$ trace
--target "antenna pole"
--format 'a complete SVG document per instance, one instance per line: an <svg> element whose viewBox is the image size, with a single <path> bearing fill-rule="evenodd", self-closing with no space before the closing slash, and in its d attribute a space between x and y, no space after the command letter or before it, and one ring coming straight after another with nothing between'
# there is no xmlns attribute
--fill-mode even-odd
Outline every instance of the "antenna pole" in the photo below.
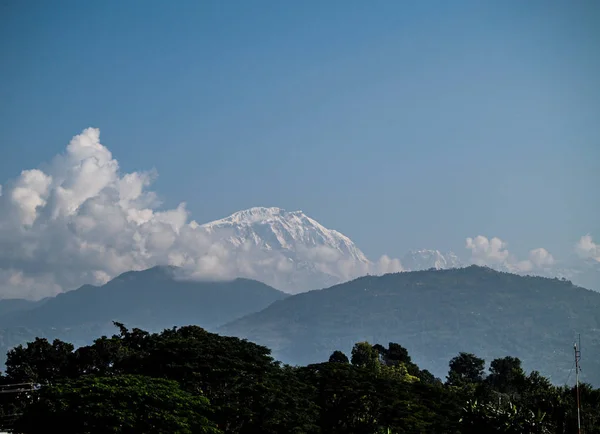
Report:
<svg viewBox="0 0 600 434"><path fill-rule="evenodd" d="M578 434L581 434L580 407L580 403L579 382L579 361L581 357L581 353L576 342L574 345L575 356L576 374L576 390L577 412ZM580 334L579 336L579 345L580 343ZM580 349L580 344L579 347Z"/></svg>

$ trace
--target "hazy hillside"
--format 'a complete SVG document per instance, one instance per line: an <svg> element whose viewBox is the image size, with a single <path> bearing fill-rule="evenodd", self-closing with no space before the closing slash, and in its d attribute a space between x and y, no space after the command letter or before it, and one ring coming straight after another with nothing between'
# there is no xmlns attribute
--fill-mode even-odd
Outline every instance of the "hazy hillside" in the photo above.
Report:
<svg viewBox="0 0 600 434"><path fill-rule="evenodd" d="M20 312L36 308L36 307L40 306L48 300L47 298L37 301L28 300L20 299L6 299L0 300L0 318L4 315L16 312Z"/></svg>
<svg viewBox="0 0 600 434"><path fill-rule="evenodd" d="M573 342L579 332L582 336L582 379L600 384L600 294L575 286L564 280L520 276L475 266L461 269L424 271L365 277L326 289L293 296L273 304L264 310L221 327L218 332L246 338L272 348L275 356L286 362L302 364L324 360L334 349L349 350L358 339L373 342L397 342L406 347L419 365L443 377L447 371L447 361L461 351L472 352L488 360L509 355L520 357L526 367L534 367L550 377L556 383L565 383L573 363Z"/></svg>
<svg viewBox="0 0 600 434"><path fill-rule="evenodd" d="M209 282L183 281L175 278L173 267L155 267L147 270L124 273L102 286L85 285L80 288L37 303L20 300L4 300L0 302L0 311L5 311L0 317L0 352L2 360L8 348L37 336L51 338L58 337L70 340L77 344L82 344L101 334L115 332L111 321L119 321L131 326L157 330L176 325L196 324L210 330L229 321L260 310L277 300L285 298L286 294L260 282L246 279L238 279L231 281Z"/></svg>

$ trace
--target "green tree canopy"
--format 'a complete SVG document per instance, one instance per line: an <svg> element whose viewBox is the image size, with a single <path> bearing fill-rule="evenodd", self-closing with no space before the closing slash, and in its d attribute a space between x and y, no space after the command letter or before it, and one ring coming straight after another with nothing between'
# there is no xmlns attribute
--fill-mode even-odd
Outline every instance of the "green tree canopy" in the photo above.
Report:
<svg viewBox="0 0 600 434"><path fill-rule="evenodd" d="M463 386L468 384L479 383L483 381L485 365L485 361L470 353L461 352L458 356L454 357L449 364L449 371L447 379L447 384L454 386Z"/></svg>
<svg viewBox="0 0 600 434"><path fill-rule="evenodd" d="M369 369L376 369L380 366L379 361L379 355L377 351L370 343L366 342L360 342L355 344L352 350L351 357L351 363L355 366L361 367Z"/></svg>
<svg viewBox="0 0 600 434"><path fill-rule="evenodd" d="M190 433L215 434L219 433L215 423L210 421L211 410L207 399L183 391L175 381L139 376L126 375L113 377L89 377L59 383L42 388L34 402L26 408L24 415L17 424L16 430L30 434L45 433L51 430L75 434L136 433Z"/></svg>

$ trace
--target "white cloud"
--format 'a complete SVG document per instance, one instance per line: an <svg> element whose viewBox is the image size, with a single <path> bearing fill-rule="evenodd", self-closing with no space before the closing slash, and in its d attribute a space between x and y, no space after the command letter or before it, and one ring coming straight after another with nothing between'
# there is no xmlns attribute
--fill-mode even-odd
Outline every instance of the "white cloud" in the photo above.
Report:
<svg viewBox="0 0 600 434"><path fill-rule="evenodd" d="M528 259L520 260L510 253L507 248L507 243L497 237L490 239L480 235L474 238L466 238L466 246L471 252L471 261L475 264L504 270L517 273L522 273L547 269L555 264L555 259L545 248L538 248L530 250L528 255Z"/></svg>
<svg viewBox="0 0 600 434"><path fill-rule="evenodd" d="M32 170L23 170L11 192L11 199L18 209L23 224L28 226L33 224L37 217L37 208L45 206L49 187L53 179L41 171L36 169Z"/></svg>
<svg viewBox="0 0 600 434"><path fill-rule="evenodd" d="M40 294L47 296L52 296L62 292L61 288L55 281L52 273L41 273L34 277L29 277L25 275L23 271L12 269L0 269L0 282L2 290L2 296L5 298L40 298Z"/></svg>
<svg viewBox="0 0 600 434"><path fill-rule="evenodd" d="M379 260L373 267L376 274L380 274L393 273L404 271L404 269L399 259L393 258L388 257L387 255L382 255Z"/></svg>
<svg viewBox="0 0 600 434"><path fill-rule="evenodd" d="M535 267L542 268L546 268L551 266L555 264L555 259L546 249L542 248L538 248L530 251L529 254L529 260Z"/></svg>
<svg viewBox="0 0 600 434"><path fill-rule="evenodd" d="M480 235L474 238L466 238L466 248L471 249L471 258L473 262L478 265L485 265L490 266L504 264L507 260L509 256L509 252L506 249L506 243L496 237L490 239Z"/></svg>
<svg viewBox="0 0 600 434"><path fill-rule="evenodd" d="M581 258L588 259L592 259L600 263L600 245L594 242L591 235L587 233L587 235L581 237L577 243L575 247L576 252Z"/></svg>
<svg viewBox="0 0 600 434"><path fill-rule="evenodd" d="M125 271L142 269L161 264L177 265L186 270L188 276L215 279L242 276L263 279L272 284L281 283L280 289L296 283L289 282L295 266L289 258L277 252L268 252L246 245L236 251L226 247L219 239L214 239L194 221L189 221L189 214L184 203L173 209L161 209L155 193L148 190L156 175L152 172L120 173L118 162L107 148L100 143L100 130L90 127L71 140L65 152L55 157L45 169L24 170L16 180L5 184L0 199L0 285L0 297L17 297L38 298L75 288L85 283L101 284ZM385 256L373 264L348 259L331 249L320 247L297 252L300 260L310 261L317 271L338 280L350 279L369 272L382 273L402 270L399 261Z"/></svg>

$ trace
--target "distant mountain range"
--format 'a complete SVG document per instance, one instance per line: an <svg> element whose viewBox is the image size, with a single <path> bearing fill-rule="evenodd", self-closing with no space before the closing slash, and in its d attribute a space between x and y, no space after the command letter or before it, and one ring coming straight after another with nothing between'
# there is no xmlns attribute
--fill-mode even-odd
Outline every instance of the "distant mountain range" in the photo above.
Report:
<svg viewBox="0 0 600 434"><path fill-rule="evenodd" d="M225 249L242 277L217 281L196 275L186 267L163 266L123 273L101 286L85 285L78 289L38 301L0 300L0 356L13 346L39 337L60 338L81 346L96 336L114 333L113 320L154 331L177 325L196 324L210 330L248 338L273 349L275 356L293 364L325 360L334 349L349 350L349 346L360 340L383 343L396 341L407 347L420 365L439 375L444 374L448 360L459 351L471 351L488 359L505 355L522 357L526 366L538 366L557 383L563 381L571 364L570 352L576 332L584 336L585 378L600 385L600 293L586 290L577 286L599 289L600 263L575 259L537 272L550 278L520 276L469 265L454 253L435 250L412 250L399 261L384 258L378 262L370 261L350 239L337 231L326 228L300 211L288 212L279 208L252 208L197 227L211 242L212 248ZM280 289L301 294L291 296Z"/></svg>
<svg viewBox="0 0 600 434"><path fill-rule="evenodd" d="M0 361L9 348L37 337L58 338L67 340L77 345L88 344L90 340L103 334L112 335L116 330L111 322L116 321L151 331L157 331L179 325L195 324L210 330L235 319L260 310L275 301L283 299L289 295L260 282L242 278L229 281L205 282L185 280L178 268L158 266L147 270L127 272L101 286L85 285L78 289L36 302L24 300L0 300Z"/></svg>
<svg viewBox="0 0 600 434"><path fill-rule="evenodd" d="M213 243L231 252L234 258L243 257L244 252L253 251L253 273L246 273L243 264L237 268L241 276L259 280L284 291L294 293L331 286L368 274L384 274L389 272L460 268L473 263L468 260L463 260L454 252L443 252L433 249L411 250L398 261L372 261L358 248L350 238L337 231L325 227L301 211L289 211L279 208L256 207L237 212L226 218L199 226ZM600 291L600 263L593 260L587 261L574 257L549 268L539 269L522 274L533 274L548 277L564 277L581 286ZM497 264L498 271L516 272L513 268Z"/></svg>
<svg viewBox="0 0 600 434"><path fill-rule="evenodd" d="M156 265L170 265L179 267L190 279L209 280L245 278L259 281L290 294L328 287L367 275L380 275L392 272L461 268L474 262L483 266L481 262L459 257L456 253L430 249L413 250L398 258L383 256L379 259L367 257L349 237L335 230L327 228L301 211L289 211L274 207L254 207L233 214L225 218L201 225L193 221L186 225L176 248L151 255L143 242L133 261L120 263L110 269L81 270L79 277L73 277L68 284L77 287L85 283L103 283L130 267L139 270ZM547 277L564 277L581 286L600 291L600 262L574 257L562 262L552 260L551 265L544 268L530 266L527 273L517 271L521 268L502 263L492 266L500 271L539 275ZM12 281L18 282L24 279L18 272L9 270ZM16 289L0 287L0 296ZM150 244L162 245L154 236Z"/></svg>
<svg viewBox="0 0 600 434"><path fill-rule="evenodd" d="M409 251L402 259L401 263L405 271L415 271L431 269L444 269L459 268L464 266L464 264L454 252L443 253L438 250L424 250Z"/></svg>
<svg viewBox="0 0 600 434"><path fill-rule="evenodd" d="M147 270L126 272L102 286L85 285L80 288L40 302L24 304L0 316L0 327L26 326L35 328L42 327L69 327L104 324L111 325L113 320L136 324L137 326L162 329L174 325L196 324L211 329L246 314L258 311L275 301L285 298L286 294L260 282L241 278L230 281L205 282L184 280L176 267L157 266ZM16 303L16 300L1 300L0 306L8 302Z"/></svg>
<svg viewBox="0 0 600 434"><path fill-rule="evenodd" d="M507 355L521 357L526 368L537 368L557 383L566 382L572 362L572 344L577 334L581 332L583 344L583 379L600 385L600 293L578 287L565 280L520 276L475 266L460 269L407 272L363 277L325 289L289 295L260 282L248 279L225 281L190 281L182 270L175 267L155 267L147 270L124 273L102 286L85 285L79 289L37 302L21 300L0 300L0 352L2 356L12 347L38 337L57 338L79 345L87 344L96 337L116 333L112 320L153 332L179 325L195 324L212 331L249 339L272 348L275 357L292 364L302 364L326 360L333 351L339 349L347 353L355 342L365 340L374 343L396 342L406 347L418 363L441 378L446 374L448 361L460 351L472 352L488 360Z"/></svg>
<svg viewBox="0 0 600 434"><path fill-rule="evenodd" d="M459 269L410 272L364 277L326 289L299 294L274 303L265 309L220 327L219 333L245 338L271 348L276 358L291 363L306 364L325 360L336 348L348 354L354 342L365 340L374 343L396 342L406 347L417 363L442 378L448 370L448 361L460 351L472 352L488 361L509 355L521 358L528 369L538 369L559 385L567 381L573 362L573 344L579 332L582 336L582 363L585 367L582 379L600 385L600 293L575 286L567 280L515 275L496 271L486 267L471 266Z"/></svg>

